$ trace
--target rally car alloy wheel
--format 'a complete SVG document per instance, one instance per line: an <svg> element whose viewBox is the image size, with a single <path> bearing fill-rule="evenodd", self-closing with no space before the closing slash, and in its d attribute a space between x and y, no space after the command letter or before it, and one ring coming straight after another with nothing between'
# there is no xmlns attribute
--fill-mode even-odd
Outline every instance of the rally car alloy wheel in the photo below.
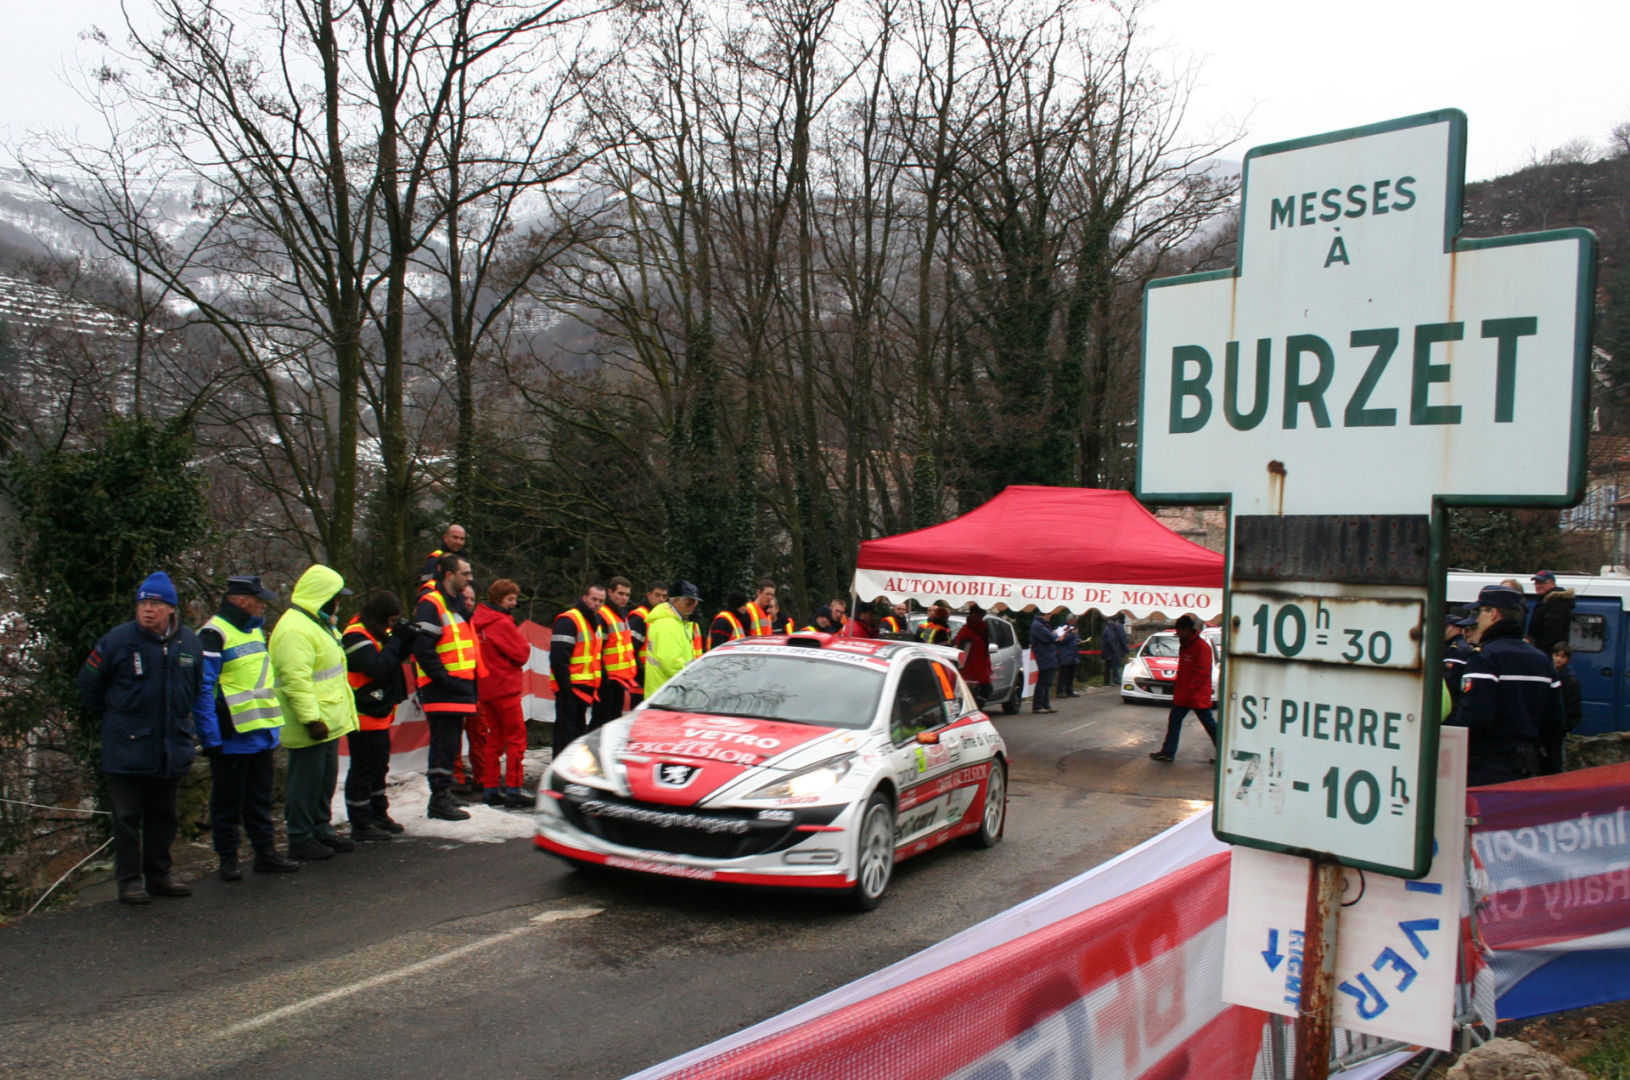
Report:
<svg viewBox="0 0 1630 1080"><path fill-rule="evenodd" d="M895 846L895 813L889 797L881 790L871 796L862 815L858 838L855 886L852 893L853 904L861 910L873 910L880 903L892 876Z"/></svg>
<svg viewBox="0 0 1630 1080"><path fill-rule="evenodd" d="M1002 760L998 759L992 763L986 782L986 796L982 813L980 829L966 838L971 845L980 848L991 848L1001 839L1005 812L1006 788L1006 768Z"/></svg>

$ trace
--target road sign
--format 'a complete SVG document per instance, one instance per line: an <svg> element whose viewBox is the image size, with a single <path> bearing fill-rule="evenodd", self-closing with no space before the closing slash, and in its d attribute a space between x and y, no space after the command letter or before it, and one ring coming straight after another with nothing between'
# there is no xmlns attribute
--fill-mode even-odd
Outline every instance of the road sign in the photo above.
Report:
<svg viewBox="0 0 1630 1080"><path fill-rule="evenodd" d="M1236 581L1227 629L1224 763L1219 775L1216 834L1226 840L1272 846L1275 850L1339 853L1346 864L1405 876L1423 871L1419 808L1426 797L1420 766L1429 734L1423 715L1420 626L1426 602L1425 587L1299 583L1291 589Z"/></svg>
<svg viewBox="0 0 1630 1080"><path fill-rule="evenodd" d="M1349 869L1340 910L1336 965L1335 1024L1351 1030L1445 1050L1451 1049L1457 950L1464 879L1466 734L1463 728L1443 731L1437 779L1439 796L1435 827L1437 854L1429 876L1413 881ZM1306 860L1238 847L1233 852L1223 985L1224 1001L1294 1017L1302 978L1307 870Z"/></svg>
<svg viewBox="0 0 1630 1080"><path fill-rule="evenodd" d="M1252 657L1270 657L1340 665L1419 669L1421 661L1420 627L1425 607L1419 598L1384 599L1307 595L1285 591L1284 583L1276 583L1270 591L1243 592L1237 587L1232 596L1232 611L1240 623L1227 634L1228 654Z"/></svg>
<svg viewBox="0 0 1630 1080"><path fill-rule="evenodd" d="M1436 496L1458 503L1563 505L1576 500L1584 481L1585 411L1595 256L1592 234L1578 229L1485 240L1459 240L1466 120L1456 109L1252 149L1245 158L1237 268L1153 282L1146 293L1138 487L1145 500L1212 503L1231 498L1235 514L1428 513Z"/></svg>

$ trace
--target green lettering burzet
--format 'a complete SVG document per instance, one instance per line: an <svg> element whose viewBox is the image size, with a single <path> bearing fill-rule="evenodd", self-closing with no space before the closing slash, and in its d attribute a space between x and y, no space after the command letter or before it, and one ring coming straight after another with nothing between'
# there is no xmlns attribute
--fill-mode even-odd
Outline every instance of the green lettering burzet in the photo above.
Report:
<svg viewBox="0 0 1630 1080"><path fill-rule="evenodd" d="M1415 327L1411 403L1411 425L1457 425L1461 419L1461 407L1457 405L1430 405L1429 398L1431 383L1447 383L1451 378L1450 364L1431 362L1431 348L1435 344L1462 340L1464 324L1460 322L1419 324Z"/></svg>
<svg viewBox="0 0 1630 1080"><path fill-rule="evenodd" d="M1283 407L1283 426L1287 431L1298 427L1298 406L1305 403L1311 411L1316 427L1327 428L1332 425L1323 398L1334 375L1334 358L1330 345L1322 338L1311 333L1287 336ZM1305 353L1318 357L1318 373L1308 382L1301 381L1301 358Z"/></svg>
<svg viewBox="0 0 1630 1080"><path fill-rule="evenodd" d="M1204 428L1211 415L1212 401L1208 386L1213 370L1213 363L1208 351L1198 345L1175 346L1172 355L1172 389L1169 418L1169 429L1171 434L1183 434L1196 432ZM1185 416L1185 401L1191 397L1199 404L1193 416ZM1198 369L1192 377L1186 374L1191 363Z"/></svg>
<svg viewBox="0 0 1630 1080"><path fill-rule="evenodd" d="M1400 336L1398 329L1390 327L1353 331L1349 338L1353 348L1374 348L1375 352L1357 385L1345 409L1344 422L1347 427L1365 427L1396 426L1398 410L1390 408L1367 408L1367 403L1395 351Z"/></svg>
<svg viewBox="0 0 1630 1080"><path fill-rule="evenodd" d="M1537 335L1537 317L1522 317L1484 320L1481 325L1481 336L1486 339L1492 337L1498 340L1496 379L1495 423L1511 423L1514 417L1517 337Z"/></svg>
<svg viewBox="0 0 1630 1080"><path fill-rule="evenodd" d="M1264 419L1268 408L1272 338L1259 338L1256 345L1255 380L1251 408L1247 413L1239 410L1239 362L1240 342L1228 341L1225 351L1224 411L1228 423L1236 430L1245 431L1253 429Z"/></svg>

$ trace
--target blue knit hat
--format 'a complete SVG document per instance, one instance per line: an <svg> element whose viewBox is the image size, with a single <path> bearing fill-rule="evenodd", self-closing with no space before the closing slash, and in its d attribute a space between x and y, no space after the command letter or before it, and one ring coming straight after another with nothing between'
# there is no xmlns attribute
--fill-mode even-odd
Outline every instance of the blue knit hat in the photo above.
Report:
<svg viewBox="0 0 1630 1080"><path fill-rule="evenodd" d="M154 600L163 602L173 607L179 607L178 594L170 578L163 571L156 571L148 576L138 588L137 601Z"/></svg>

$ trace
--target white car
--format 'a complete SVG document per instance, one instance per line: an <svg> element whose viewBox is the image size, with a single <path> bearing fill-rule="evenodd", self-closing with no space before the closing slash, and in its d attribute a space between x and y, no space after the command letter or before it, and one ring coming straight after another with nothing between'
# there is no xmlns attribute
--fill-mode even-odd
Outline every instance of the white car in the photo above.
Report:
<svg viewBox="0 0 1630 1080"><path fill-rule="evenodd" d="M1124 703L1157 702L1168 704L1172 701L1177 669L1179 641L1174 630L1156 632L1144 641L1134 656L1127 661L1122 670L1121 696ZM1219 628L1207 627L1202 630L1202 637L1212 648L1212 687L1214 700L1219 687L1222 651L1221 632Z"/></svg>
<svg viewBox="0 0 1630 1080"><path fill-rule="evenodd" d="M986 848L1002 837L1006 810L1007 753L1004 742L955 669L955 651L936 646L808 633L737 640L712 650L688 666L634 711L572 742L549 767L538 797L536 846L569 862L721 883L798 888L845 894L861 909L875 908L884 895L896 862L960 837Z"/></svg>

